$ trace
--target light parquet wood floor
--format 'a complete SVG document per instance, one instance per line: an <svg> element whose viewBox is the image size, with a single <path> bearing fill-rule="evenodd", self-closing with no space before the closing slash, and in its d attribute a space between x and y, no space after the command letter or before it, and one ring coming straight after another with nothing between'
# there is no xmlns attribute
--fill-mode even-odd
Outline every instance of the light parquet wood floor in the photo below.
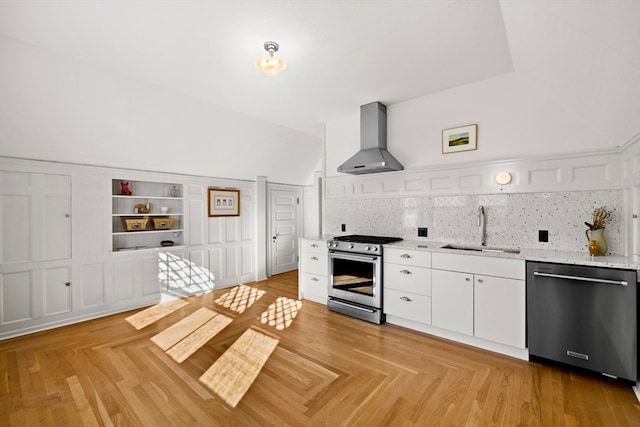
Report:
<svg viewBox="0 0 640 427"><path fill-rule="evenodd" d="M280 297L297 298L297 271L247 285L266 291L250 306L242 303L242 314L215 303L229 288L202 296L185 298L186 305L138 331L124 319L136 312L130 312L0 342L0 426L208 426L225 425L396 426L486 426L640 426L640 407L630 387L604 378L551 365L521 361L390 325L377 326L328 311L324 305L304 301L298 312L288 312L288 320L277 324L291 326L278 329L263 320L274 317L274 303ZM280 340L251 387L234 409L199 381L199 377L251 326ZM234 321L181 363L175 361L150 339L203 307L231 317ZM277 305L295 310L299 304Z"/></svg>

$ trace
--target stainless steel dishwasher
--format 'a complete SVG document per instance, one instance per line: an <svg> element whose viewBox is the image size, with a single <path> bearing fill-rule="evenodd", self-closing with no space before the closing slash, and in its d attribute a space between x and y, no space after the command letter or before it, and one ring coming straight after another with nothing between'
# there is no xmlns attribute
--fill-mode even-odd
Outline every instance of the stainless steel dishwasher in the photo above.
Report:
<svg viewBox="0 0 640 427"><path fill-rule="evenodd" d="M602 373L606 376L634 381L638 379L637 343L638 339L637 314L637 271L607 268L534 262L527 262L527 325L529 354Z"/></svg>

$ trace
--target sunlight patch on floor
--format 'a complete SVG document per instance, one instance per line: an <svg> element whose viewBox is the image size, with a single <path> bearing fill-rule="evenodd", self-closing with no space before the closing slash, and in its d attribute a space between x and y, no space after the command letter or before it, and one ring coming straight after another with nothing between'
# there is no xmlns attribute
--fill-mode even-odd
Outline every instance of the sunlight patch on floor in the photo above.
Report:
<svg viewBox="0 0 640 427"><path fill-rule="evenodd" d="M245 285L240 285L233 288L215 301L215 303L240 314L252 305L266 293L266 291Z"/></svg>
<svg viewBox="0 0 640 427"><path fill-rule="evenodd" d="M274 327L278 330L282 330L290 326L293 322L293 320L302 306L302 301L288 298L282 296L277 298L275 302L270 305L265 312L262 313L261 318L261 323Z"/></svg>
<svg viewBox="0 0 640 427"><path fill-rule="evenodd" d="M135 329L139 330L174 312L188 304L187 302L179 299L173 298L165 300L163 294L163 300L167 301L148 308L126 318L125 320L131 324Z"/></svg>
<svg viewBox="0 0 640 427"><path fill-rule="evenodd" d="M279 340L254 329L250 328L228 349L215 362L199 379L202 383L206 385L228 404L235 408L257 377L265 363L278 345Z"/></svg>
<svg viewBox="0 0 640 427"><path fill-rule="evenodd" d="M151 338L151 340L162 349L166 351L173 346L217 315L218 313L207 308L201 308L180 321Z"/></svg>
<svg viewBox="0 0 640 427"><path fill-rule="evenodd" d="M181 363L219 333L221 331L233 321L233 319L218 312L215 316L175 345L165 352L177 362Z"/></svg>

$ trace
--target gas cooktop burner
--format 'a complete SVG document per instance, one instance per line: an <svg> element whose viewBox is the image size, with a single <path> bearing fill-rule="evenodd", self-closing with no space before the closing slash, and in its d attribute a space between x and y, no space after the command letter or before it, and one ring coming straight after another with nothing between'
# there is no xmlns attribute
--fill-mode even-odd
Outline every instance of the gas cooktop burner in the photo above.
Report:
<svg viewBox="0 0 640 427"><path fill-rule="evenodd" d="M334 238L334 240L338 241L358 243L379 244L387 244L400 241L404 239L397 237L374 236L360 235L349 235L345 236L339 236Z"/></svg>

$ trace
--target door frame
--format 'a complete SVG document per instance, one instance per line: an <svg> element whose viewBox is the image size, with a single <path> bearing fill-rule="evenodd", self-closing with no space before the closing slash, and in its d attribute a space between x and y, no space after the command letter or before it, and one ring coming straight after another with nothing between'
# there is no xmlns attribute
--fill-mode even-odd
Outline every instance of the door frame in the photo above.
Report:
<svg viewBox="0 0 640 427"><path fill-rule="evenodd" d="M267 251L266 273L267 277L272 277L271 271L273 251L272 250L272 238L271 234L272 226L272 217L271 194L272 190L296 191L298 211L298 216L296 222L296 232L294 236L295 239L300 239L303 222L304 208L302 203L303 199L303 188L297 185L277 184L267 182L266 195L267 209L266 213L267 219L267 233L266 237ZM296 256L299 263L299 252Z"/></svg>

